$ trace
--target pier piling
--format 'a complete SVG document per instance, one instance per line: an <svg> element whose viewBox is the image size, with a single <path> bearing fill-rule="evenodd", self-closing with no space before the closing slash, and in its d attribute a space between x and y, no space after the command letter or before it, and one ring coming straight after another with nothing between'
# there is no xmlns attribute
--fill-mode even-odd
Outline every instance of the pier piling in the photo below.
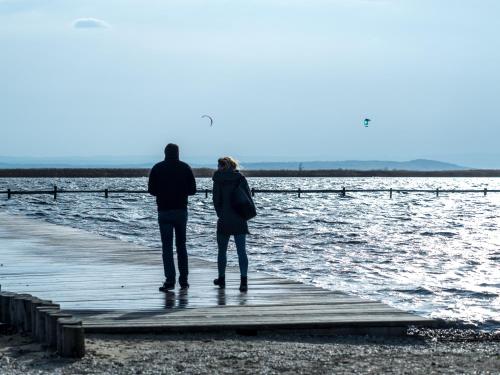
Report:
<svg viewBox="0 0 500 375"><path fill-rule="evenodd" d="M45 314L45 330L46 334L45 338L44 343L51 348L56 349L57 347L57 325L58 319L63 318L68 319L72 318L72 315L63 313L57 310L49 311Z"/></svg>
<svg viewBox="0 0 500 375"><path fill-rule="evenodd" d="M52 301L37 299L39 298L34 298L32 299L30 309L31 307L31 337L35 339L36 339L36 335L37 313L37 307L41 307L40 306L52 304Z"/></svg>
<svg viewBox="0 0 500 375"><path fill-rule="evenodd" d="M84 335L82 323L82 320L71 318L59 318L57 321L57 352L63 357L82 358L85 353Z"/></svg>
<svg viewBox="0 0 500 375"><path fill-rule="evenodd" d="M35 337L38 341L43 343L47 334L45 330L45 314L52 311L59 311L60 305L54 304L50 306L43 305L36 308L36 320L35 333Z"/></svg>
<svg viewBox="0 0 500 375"><path fill-rule="evenodd" d="M11 325L10 305L12 301L14 296L16 295L15 293L5 292L1 292L0 295L0 321L7 324Z"/></svg>

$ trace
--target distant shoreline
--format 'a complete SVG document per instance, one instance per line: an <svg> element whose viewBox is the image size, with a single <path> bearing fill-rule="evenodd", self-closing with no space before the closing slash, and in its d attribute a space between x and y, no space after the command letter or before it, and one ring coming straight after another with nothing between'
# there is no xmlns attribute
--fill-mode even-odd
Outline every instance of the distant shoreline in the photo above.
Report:
<svg viewBox="0 0 500 375"><path fill-rule="evenodd" d="M357 170L335 169L332 170L242 170L243 174L249 177L500 177L500 170L473 169L469 170L429 171L382 170ZM147 177L150 169L146 168L25 168L21 169L0 169L0 178L16 177L37 178L55 178L59 177L74 178L130 178ZM196 177L211 177L215 170L208 168L192 168Z"/></svg>

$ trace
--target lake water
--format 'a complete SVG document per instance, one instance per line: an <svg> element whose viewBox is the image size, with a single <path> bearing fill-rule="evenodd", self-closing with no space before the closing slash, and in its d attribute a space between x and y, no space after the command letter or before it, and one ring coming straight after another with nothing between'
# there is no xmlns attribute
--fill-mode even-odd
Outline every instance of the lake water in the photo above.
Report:
<svg viewBox="0 0 500 375"><path fill-rule="evenodd" d="M386 193L352 193L344 197L334 194L302 194L301 198L288 194L257 194L255 198L259 216L250 222L249 255L251 269L263 271L333 290L339 290L371 299L377 299L396 307L423 315L474 324L482 330L500 330L500 193L441 194L437 197L431 193L395 193L392 200ZM22 214L54 223L72 226L107 236L158 248L160 244L154 199L147 195L111 195L108 199L96 194L62 194L55 202L51 196L15 196L10 200L0 195L0 210ZM464 189L500 189L499 178L252 178L248 180L252 187L264 189L340 189L343 185L347 188ZM210 197L200 194L190 199L188 247L191 255L214 261L217 253L215 237L215 216ZM144 178L44 179L0 178L0 189L51 189L54 184L63 189L102 189L107 188L144 189L148 181ZM198 179L198 188L211 188L211 179ZM229 263L237 264L235 251L229 251Z"/></svg>

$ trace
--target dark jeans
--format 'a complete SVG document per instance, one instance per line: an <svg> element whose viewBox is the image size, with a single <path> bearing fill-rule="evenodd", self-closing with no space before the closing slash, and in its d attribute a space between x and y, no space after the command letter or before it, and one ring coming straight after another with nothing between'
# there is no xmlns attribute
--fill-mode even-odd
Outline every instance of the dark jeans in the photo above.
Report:
<svg viewBox="0 0 500 375"><path fill-rule="evenodd" d="M173 255L173 239L175 230L175 241L179 273L179 283L182 285L188 283L188 258L186 246L186 229L188 214L186 209L177 209L173 210L158 211L158 219L162 243L164 271L166 282L174 284L176 279L176 273Z"/></svg>
<svg viewBox="0 0 500 375"><path fill-rule="evenodd" d="M230 235L223 234L221 233L217 233L218 253L218 271L219 277L225 276L225 273L227 261L227 251ZM242 277L246 277L248 269L248 260L246 252L246 234L239 234L234 236L237 251L239 263L240 273Z"/></svg>

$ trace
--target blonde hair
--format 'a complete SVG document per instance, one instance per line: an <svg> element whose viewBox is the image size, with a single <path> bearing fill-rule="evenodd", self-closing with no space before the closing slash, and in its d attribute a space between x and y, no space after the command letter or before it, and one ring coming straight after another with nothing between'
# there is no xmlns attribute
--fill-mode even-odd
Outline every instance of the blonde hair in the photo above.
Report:
<svg viewBox="0 0 500 375"><path fill-rule="evenodd" d="M239 165L237 160L229 156L225 156L218 159L218 168L221 170L237 170Z"/></svg>

